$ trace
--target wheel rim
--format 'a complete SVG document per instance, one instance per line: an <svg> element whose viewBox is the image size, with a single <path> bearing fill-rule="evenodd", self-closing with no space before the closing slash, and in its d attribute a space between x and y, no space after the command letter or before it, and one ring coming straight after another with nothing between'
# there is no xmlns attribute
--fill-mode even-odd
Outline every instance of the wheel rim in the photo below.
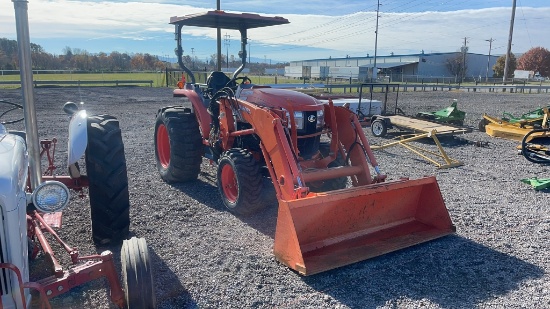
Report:
<svg viewBox="0 0 550 309"><path fill-rule="evenodd" d="M221 176L221 183L223 192L226 198L229 202L234 203L237 201L238 193L238 186L236 176L234 171L231 165L226 164L222 167Z"/></svg>
<svg viewBox="0 0 550 309"><path fill-rule="evenodd" d="M164 124L160 124L157 130L157 139L156 137L157 145L157 150L158 158L159 162L163 168L167 168L170 162L170 142L168 134L168 130Z"/></svg>
<svg viewBox="0 0 550 309"><path fill-rule="evenodd" d="M375 135L380 135L382 133L383 127L381 123L379 122L374 122L372 125L372 130Z"/></svg>

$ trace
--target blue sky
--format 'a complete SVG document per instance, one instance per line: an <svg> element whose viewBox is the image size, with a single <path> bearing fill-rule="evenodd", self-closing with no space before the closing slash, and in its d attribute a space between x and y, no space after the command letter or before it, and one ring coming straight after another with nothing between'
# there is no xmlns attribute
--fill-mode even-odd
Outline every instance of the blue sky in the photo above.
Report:
<svg viewBox="0 0 550 309"><path fill-rule="evenodd" d="M49 53L62 54L65 46L92 53L117 51L131 53L149 53L164 58L172 58L174 54L173 26L168 24L170 16L181 16L215 9L216 1L139 0L134 2L111 0L29 0L29 21L31 41L41 45ZM374 55L377 0L347 1L305 0L299 1L280 0L262 1L221 1L221 9L230 12L247 12L284 17L290 20L290 24L249 30L250 52L255 61L275 62L318 58ZM509 31L512 1L484 0L380 0L380 11L377 54L381 55L459 51L465 37L470 52L487 54L489 49L488 39L493 39L491 54L505 54ZM550 0L517 0L512 52L519 54L539 45L550 50ZM190 27L184 27L184 54L192 55L203 61L216 52L215 30ZM16 39L14 10L12 1L0 1L0 37ZM222 30L222 36L228 35L231 39L229 46L222 46L223 53L237 56L239 48L238 32Z"/></svg>

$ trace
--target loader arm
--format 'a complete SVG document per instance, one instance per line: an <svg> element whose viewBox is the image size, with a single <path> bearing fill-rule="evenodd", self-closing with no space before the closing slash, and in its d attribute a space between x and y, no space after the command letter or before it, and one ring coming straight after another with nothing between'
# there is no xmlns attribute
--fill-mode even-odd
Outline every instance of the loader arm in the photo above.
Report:
<svg viewBox="0 0 550 309"><path fill-rule="evenodd" d="M244 133L248 134L255 133L261 138L261 148L274 185L279 199L286 199L293 200L307 195L308 191L303 185L302 174L297 162L295 155L289 143L280 118L267 108L263 108L245 101L239 100L239 108L242 118L253 126L253 131L245 131ZM234 125L224 117L221 122L223 126L231 130L227 137L229 139L233 136L242 135L242 131L234 131ZM226 116L230 110L226 99L221 100ZM224 139L222 135L222 144Z"/></svg>

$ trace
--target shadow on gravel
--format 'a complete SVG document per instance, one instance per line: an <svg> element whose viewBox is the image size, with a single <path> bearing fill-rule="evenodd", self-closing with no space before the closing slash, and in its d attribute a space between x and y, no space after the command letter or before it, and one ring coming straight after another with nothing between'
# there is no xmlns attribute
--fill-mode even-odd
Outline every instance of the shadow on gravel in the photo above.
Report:
<svg viewBox="0 0 550 309"><path fill-rule="evenodd" d="M278 204L273 185L269 179L264 179L263 185L262 196L265 206L263 210L248 216L233 215L243 222L262 233L274 239L277 216L277 210ZM215 177L206 173L201 173L201 176L207 178L208 182L201 179L186 183L173 184L172 186L198 202L217 211L230 212L224 205L222 201L215 182Z"/></svg>
<svg viewBox="0 0 550 309"><path fill-rule="evenodd" d="M190 294L182 285L179 278L159 256L155 252L150 246L149 248L149 253L152 261L154 274L154 282L158 308L181 308L181 304L185 304L185 308L197 308L198 306Z"/></svg>
<svg viewBox="0 0 550 309"><path fill-rule="evenodd" d="M148 250L152 265L156 298L158 308L181 308L181 304L186 304L186 308L197 308L198 306L189 293L182 285L178 277L169 267L164 261L154 250L145 236L145 240L148 241ZM116 246L98 247L98 252L109 250L114 253L115 266L120 276L118 277L122 278L121 265L121 258L120 253L121 249L121 245ZM129 233L128 239L134 236L141 237L131 232Z"/></svg>
<svg viewBox="0 0 550 309"><path fill-rule="evenodd" d="M407 303L406 299L418 301L426 300L445 308L473 308L478 304L508 293L519 288L522 282L543 277L544 270L534 265L461 237L453 235L434 241L334 270L309 277L303 277L304 282L320 292L329 295L344 304L352 308L371 308L390 305L401 306Z"/></svg>

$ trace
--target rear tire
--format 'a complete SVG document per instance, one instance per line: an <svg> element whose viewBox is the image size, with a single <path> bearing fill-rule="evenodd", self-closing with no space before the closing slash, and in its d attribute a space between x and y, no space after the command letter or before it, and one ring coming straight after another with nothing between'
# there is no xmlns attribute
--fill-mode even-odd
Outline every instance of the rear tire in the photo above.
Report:
<svg viewBox="0 0 550 309"><path fill-rule="evenodd" d="M199 129L199 125L196 117L189 108L177 107L170 107L159 110L157 114L154 139L155 141L155 149L156 165L162 179L167 182L171 183L178 182L184 182L194 180L198 177L203 153L202 138Z"/></svg>
<svg viewBox="0 0 550 309"><path fill-rule="evenodd" d="M233 148L223 153L219 160L217 174L217 185L224 204L231 212L241 215L249 215L261 209L264 205L261 198L263 180L260 171L258 162L254 158L251 153L246 150L238 148Z"/></svg>
<svg viewBox="0 0 550 309"><path fill-rule="evenodd" d="M88 143L85 154L86 170L89 183L89 194L91 214L92 235L95 243L99 245L117 244L125 238L129 231L130 220L129 215L130 206L129 199L127 169L122 138L118 120L114 117L107 115L89 116L87 121Z"/></svg>
<svg viewBox="0 0 550 309"><path fill-rule="evenodd" d="M376 137L384 137L387 133L387 126L383 119L375 119L371 124L371 128L372 134Z"/></svg>
<svg viewBox="0 0 550 309"><path fill-rule="evenodd" d="M156 299L151 261L145 239L133 237L129 240L124 240L121 250L121 257L123 285L126 303L126 308L131 309L152 309L156 308Z"/></svg>

